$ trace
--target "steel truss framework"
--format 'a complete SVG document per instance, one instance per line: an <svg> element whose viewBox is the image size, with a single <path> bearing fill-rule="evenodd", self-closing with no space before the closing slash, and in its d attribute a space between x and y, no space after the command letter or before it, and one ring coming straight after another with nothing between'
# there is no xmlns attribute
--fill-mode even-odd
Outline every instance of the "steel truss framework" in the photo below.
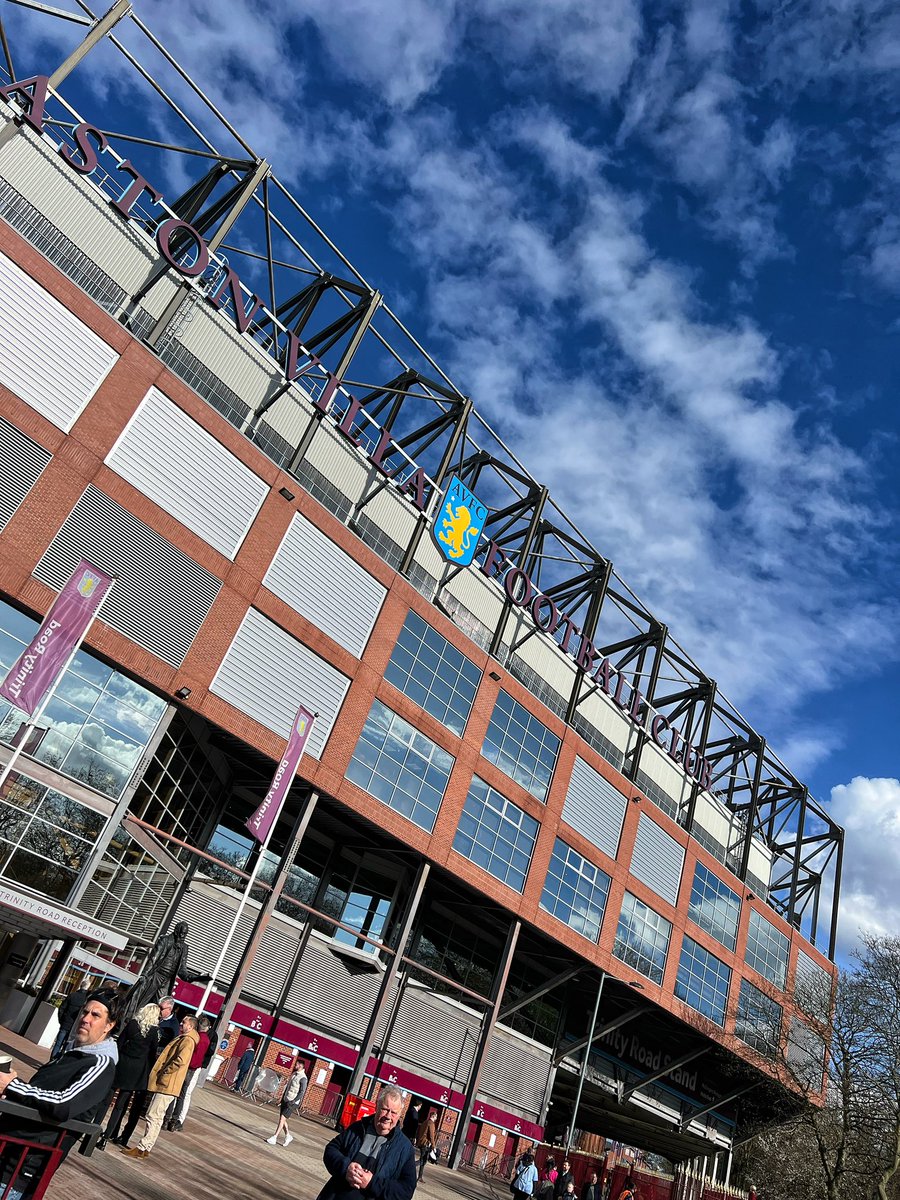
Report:
<svg viewBox="0 0 900 1200"><path fill-rule="evenodd" d="M129 215L152 234L167 215L188 223L202 236L210 252L209 265L198 279L179 279L179 292L148 330L136 320L142 301L162 278L178 278L163 256L141 287L115 313L158 353L177 332L188 302L211 297L261 349L282 364L294 353L303 394L287 378L274 381L263 403L233 421L290 472L301 472L318 427L314 422L278 459L263 436L266 416L276 403L309 406L309 395L326 398L336 419L346 418L361 436L367 419L392 435L382 468L348 519L354 524L389 481L423 468L435 494L451 473L459 475L491 510L484 531L584 637L709 764L709 787L731 815L732 838L724 856L728 866L746 882L753 839L766 844L774 860L765 900L829 954L834 955L843 832L705 675L525 468L391 310L378 290L364 279L140 19L126 0L118 0L101 19L81 0L74 13L31 0L8 0L7 22L22 8L71 24L79 41L49 81L57 89L86 54L124 57L134 74L134 94L158 106L156 127L173 131L168 142L103 129L115 158L117 143L136 144L161 177L172 156L193 181L175 201L154 206L142 198ZM550 636L515 619L508 599L486 646L515 675L515 653L529 638ZM579 666L569 693L558 706L558 715L584 733L583 706L600 684ZM69 145L79 116L54 93L48 98L45 131ZM650 734L639 727L619 767L637 785ZM672 814L685 829L693 832L700 784L695 778ZM414 534L400 550L399 571L409 575L429 517L418 510ZM121 176L98 165L92 179L114 202L124 190ZM0 25L6 81L15 79L15 39ZM171 253L185 263L196 253L196 239L180 234L170 242ZM18 128L29 136L26 93L8 98L18 110ZM455 569L448 566L434 596L436 604ZM8 125L0 143L15 135L16 126ZM229 271L239 278L228 293Z"/></svg>

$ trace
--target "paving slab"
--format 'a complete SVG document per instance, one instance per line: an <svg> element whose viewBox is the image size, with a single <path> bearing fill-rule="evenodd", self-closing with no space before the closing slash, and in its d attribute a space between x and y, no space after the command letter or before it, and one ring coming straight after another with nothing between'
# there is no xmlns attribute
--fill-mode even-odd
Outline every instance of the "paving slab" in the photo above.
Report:
<svg viewBox="0 0 900 1200"><path fill-rule="evenodd" d="M132 1160L112 1145L86 1159L74 1150L55 1176L47 1193L48 1200L254 1200L259 1197L276 1197L285 1200L314 1200L326 1179L321 1153L335 1131L311 1118L296 1116L290 1124L294 1140L289 1147L271 1147L264 1140L274 1132L278 1116L278 1105L258 1105L210 1082L195 1091L185 1128L179 1133L162 1133L148 1159ZM509 1200L508 1182L468 1171L451 1171L440 1163L429 1165L415 1195L422 1200ZM0 1045L10 1053L20 1074L28 1077L49 1053L0 1026Z"/></svg>

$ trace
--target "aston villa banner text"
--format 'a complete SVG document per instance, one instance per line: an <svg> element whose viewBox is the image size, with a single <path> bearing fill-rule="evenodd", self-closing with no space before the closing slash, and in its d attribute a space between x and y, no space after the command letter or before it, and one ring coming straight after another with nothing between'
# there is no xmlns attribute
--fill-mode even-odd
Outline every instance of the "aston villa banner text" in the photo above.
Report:
<svg viewBox="0 0 900 1200"><path fill-rule="evenodd" d="M0 694L20 709L32 715L55 684L72 653L80 643L98 609L105 599L114 581L111 576L82 559L75 571L58 595L46 618L32 641L12 667L0 687Z"/></svg>
<svg viewBox="0 0 900 1200"><path fill-rule="evenodd" d="M301 705L294 719L284 755L276 770L270 789L262 803L246 824L249 831L260 843L265 841L279 813L292 782L316 716Z"/></svg>

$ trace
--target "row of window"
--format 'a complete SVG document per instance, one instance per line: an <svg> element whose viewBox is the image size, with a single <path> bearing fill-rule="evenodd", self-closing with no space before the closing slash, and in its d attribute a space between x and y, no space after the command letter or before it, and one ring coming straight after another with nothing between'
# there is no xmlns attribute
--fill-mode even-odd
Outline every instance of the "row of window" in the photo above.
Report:
<svg viewBox="0 0 900 1200"><path fill-rule="evenodd" d="M432 831L456 759L376 699L346 772L353 782L428 832ZM453 848L493 877L517 891L523 892L540 826L536 820L476 775L472 781L454 838ZM540 901L542 908L593 942L598 941L610 887L611 877L557 837ZM619 919L613 953L637 972L661 984L672 930L671 923L630 894L626 894ZM680 998L713 1021L723 1025L731 969L689 937L684 939L675 991ZM693 921L731 951L735 949L740 908L739 897L701 863L695 867L689 914ZM789 954L789 939L753 910L748 927L747 961L772 983L784 988ZM761 1000L747 1001L747 1013L756 1012L767 998L760 992Z"/></svg>

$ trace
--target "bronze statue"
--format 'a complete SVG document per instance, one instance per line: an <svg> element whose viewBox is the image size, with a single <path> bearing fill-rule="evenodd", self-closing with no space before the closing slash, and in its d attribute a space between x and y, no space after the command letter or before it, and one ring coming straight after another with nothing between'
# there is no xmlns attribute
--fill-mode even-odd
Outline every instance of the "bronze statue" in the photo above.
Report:
<svg viewBox="0 0 900 1200"><path fill-rule="evenodd" d="M126 1006L126 1017L133 1015L145 1004L157 1002L161 997L172 994L177 978L190 983L207 981L210 976L192 971L186 966L189 951L186 939L189 925L179 921L170 933L163 935L151 949L140 976L131 989Z"/></svg>

